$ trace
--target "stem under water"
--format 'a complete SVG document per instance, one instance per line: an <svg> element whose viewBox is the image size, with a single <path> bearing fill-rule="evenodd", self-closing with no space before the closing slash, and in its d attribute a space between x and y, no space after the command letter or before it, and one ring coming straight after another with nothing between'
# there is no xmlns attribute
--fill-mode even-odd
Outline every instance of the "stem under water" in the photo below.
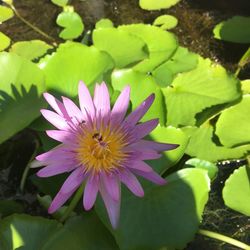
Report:
<svg viewBox="0 0 250 250"><path fill-rule="evenodd" d="M206 230L203 230L201 229L197 232L201 235L207 236L207 237L219 240L224 242L235 246L241 249L248 250L250 250L250 246L240 241L234 239L230 237L217 233Z"/></svg>

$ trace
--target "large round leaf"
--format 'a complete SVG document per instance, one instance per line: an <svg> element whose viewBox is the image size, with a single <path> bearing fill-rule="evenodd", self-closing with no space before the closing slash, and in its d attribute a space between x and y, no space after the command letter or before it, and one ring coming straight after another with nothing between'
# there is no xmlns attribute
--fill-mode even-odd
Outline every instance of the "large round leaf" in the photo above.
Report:
<svg viewBox="0 0 250 250"><path fill-rule="evenodd" d="M152 186L145 191L145 197L141 198L135 197L125 192L122 193L122 199L120 221L119 227L113 233L120 248L126 250L144 249L151 250L163 248L171 248L183 249L187 243L193 239L200 223L204 207L208 199L209 185L209 179L205 170L195 169L184 169L173 174L167 178L168 183L164 186ZM103 207L102 202L98 203L96 209L103 220L109 225L106 217L106 213Z"/></svg>
<svg viewBox="0 0 250 250"><path fill-rule="evenodd" d="M212 106L230 102L240 97L239 84L237 79L227 73L223 67L219 65L213 65L209 59L204 59L200 57L198 65L194 70L180 74L175 78L170 87L164 88L163 92L166 98L167 116L167 124L175 126L182 125L194 125L196 121L195 115L203 110Z"/></svg>
<svg viewBox="0 0 250 250"><path fill-rule="evenodd" d="M216 124L216 132L222 144L228 147L237 145L250 143L250 118L249 114L250 108L250 95L245 95L240 103L229 108L223 111L220 116Z"/></svg>
<svg viewBox="0 0 250 250"><path fill-rule="evenodd" d="M112 236L95 214L96 213L90 212L80 216L69 219L63 227L55 234L54 234L42 249L43 250L60 250L64 249L79 250L119 250L114 239Z"/></svg>
<svg viewBox="0 0 250 250"><path fill-rule="evenodd" d="M163 98L161 91L152 77L146 74L134 71L133 69L127 69L125 70L117 70L112 73L112 85L115 90L121 91L126 85L130 85L131 89L131 95L132 109L135 109L141 102L147 98L150 94L155 93L155 100L153 104L142 120L145 121L154 118L159 118L161 124L165 124L165 112Z"/></svg>
<svg viewBox="0 0 250 250"><path fill-rule="evenodd" d="M20 215L15 214L5 218L0 223L0 250L8 250L23 249L27 250L42 249L42 247L47 241L61 226L57 221L45 219L41 217L36 217L24 214Z"/></svg>
<svg viewBox="0 0 250 250"><path fill-rule="evenodd" d="M0 143L4 141L27 126L36 118L40 115L39 111L43 104L43 102L40 97L41 94L45 89L43 72L33 63L12 53L2 52L0 55L0 115L0 131L5 131L0 133Z"/></svg>
<svg viewBox="0 0 250 250"><path fill-rule="evenodd" d="M75 97L77 94L78 84L81 79L87 84L95 83L105 72L113 67L113 62L110 56L104 52L100 52L99 50L94 47L89 47L79 43L72 42L68 42L60 45L56 52L51 55L46 56L45 58L40 61L39 66L44 71L46 78L46 83L47 89L52 90L71 97Z"/></svg>
<svg viewBox="0 0 250 250"><path fill-rule="evenodd" d="M9 46L11 42L10 38L4 34L5 33L0 32L0 51L2 51L9 47Z"/></svg>
<svg viewBox="0 0 250 250"><path fill-rule="evenodd" d="M227 180L223 189L223 198L226 205L231 208L248 216L250 216L250 170L248 166L243 166L233 172L233 173Z"/></svg>
<svg viewBox="0 0 250 250"><path fill-rule="evenodd" d="M168 8L178 3L181 0L140 0L139 3L139 4L142 9L149 10L156 10Z"/></svg>

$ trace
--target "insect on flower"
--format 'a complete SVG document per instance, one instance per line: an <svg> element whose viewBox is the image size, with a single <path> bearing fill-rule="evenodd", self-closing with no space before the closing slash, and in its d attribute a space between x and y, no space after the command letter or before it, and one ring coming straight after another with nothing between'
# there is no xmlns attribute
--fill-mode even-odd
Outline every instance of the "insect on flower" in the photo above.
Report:
<svg viewBox="0 0 250 250"><path fill-rule="evenodd" d="M41 110L42 115L53 125L58 129L46 131L48 136L62 143L53 149L36 157L39 166L46 166L36 173L40 177L48 177L67 172L70 172L70 174L53 200L48 210L49 213L53 213L65 203L79 187L84 182L86 183L83 196L83 205L86 210L92 209L99 191L106 207L112 225L115 229L118 225L119 217L121 196L120 189L120 182L124 183L131 192L140 197L144 195L143 189L136 177L137 174L157 184L161 185L165 184L165 180L154 171L144 160L158 159L162 155L158 152L174 149L179 145L173 144L159 143L143 139L148 134L158 125L158 119L153 119L142 123L138 123L151 106L154 100L154 94L151 95L136 108L133 112L126 116L130 98L130 86L125 87L111 110L109 92L105 83L95 86L94 96L93 100L85 83L79 82L79 97L80 109L68 98L62 96L62 102L47 93L43 95L55 112L48 110Z"/></svg>

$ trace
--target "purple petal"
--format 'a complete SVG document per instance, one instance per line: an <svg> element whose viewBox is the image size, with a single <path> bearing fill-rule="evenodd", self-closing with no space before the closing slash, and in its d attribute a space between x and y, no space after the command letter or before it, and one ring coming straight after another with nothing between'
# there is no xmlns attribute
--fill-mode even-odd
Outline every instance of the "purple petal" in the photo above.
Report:
<svg viewBox="0 0 250 250"><path fill-rule="evenodd" d="M79 83L79 101L81 110L85 115L86 111L93 117L95 113L95 109L92 98L87 87L86 86L81 80Z"/></svg>
<svg viewBox="0 0 250 250"><path fill-rule="evenodd" d="M48 210L49 214L53 213L61 207L71 196L81 184L83 182L85 175L83 172L82 167L81 169L80 167L75 170L70 175L66 180L59 191L56 196L53 200Z"/></svg>
<svg viewBox="0 0 250 250"><path fill-rule="evenodd" d="M158 159L162 157L162 155L155 151L151 150L145 150L143 151L135 151L131 153L131 159L134 160L147 160Z"/></svg>
<svg viewBox="0 0 250 250"><path fill-rule="evenodd" d="M153 119L151 120L150 120L146 122L142 123L138 125L136 125L135 130L134 128L133 133L137 139L140 139L149 134L158 124L159 120L157 119Z"/></svg>
<svg viewBox="0 0 250 250"><path fill-rule="evenodd" d="M111 114L111 119L113 123L118 124L123 120L126 114L128 108L130 97L130 86L126 86L122 91L118 98L117 99L113 107Z"/></svg>
<svg viewBox="0 0 250 250"><path fill-rule="evenodd" d="M136 174L145 178L146 179L150 180L150 181L159 185L163 185L166 184L166 180L160 176L160 175L153 171L151 172L145 172L138 170L132 170L132 172Z"/></svg>
<svg viewBox="0 0 250 250"><path fill-rule="evenodd" d="M154 94L151 94L148 98L141 103L131 114L129 114L125 120L126 122L127 123L131 125L135 125L136 123L140 121L140 120L148 110L152 104L154 100L155 96Z"/></svg>
<svg viewBox="0 0 250 250"><path fill-rule="evenodd" d="M55 130L48 130L47 129L46 134L53 139L58 141L61 142L65 143L72 144L76 141L74 141L75 138L73 133L69 131Z"/></svg>
<svg viewBox="0 0 250 250"><path fill-rule="evenodd" d="M97 196L98 190L98 176L97 176L94 175L89 177L86 183L85 190L84 189L83 205L85 209L86 210L90 210L93 206L95 202Z"/></svg>
<svg viewBox="0 0 250 250"><path fill-rule="evenodd" d="M94 94L94 104L97 112L101 111L100 112L103 117L105 117L109 114L110 110L110 98L108 89L105 83L104 82L100 85L96 84Z"/></svg>
<svg viewBox="0 0 250 250"><path fill-rule="evenodd" d="M115 200L116 201L118 201L120 197L120 187L117 176L113 174L109 174L103 173L101 175L102 182L103 180L103 186L104 184L105 188L109 194L111 198Z"/></svg>
<svg viewBox="0 0 250 250"><path fill-rule="evenodd" d="M144 193L143 189L141 185L135 176L129 171L123 170L120 175L120 179L128 188L131 192L133 192L136 196L143 197L144 195Z"/></svg>
<svg viewBox="0 0 250 250"><path fill-rule="evenodd" d="M125 165L129 168L132 169L134 169L139 170L145 172L151 172L152 170L152 169L148 164L143 161L135 160L137 161L132 161Z"/></svg>

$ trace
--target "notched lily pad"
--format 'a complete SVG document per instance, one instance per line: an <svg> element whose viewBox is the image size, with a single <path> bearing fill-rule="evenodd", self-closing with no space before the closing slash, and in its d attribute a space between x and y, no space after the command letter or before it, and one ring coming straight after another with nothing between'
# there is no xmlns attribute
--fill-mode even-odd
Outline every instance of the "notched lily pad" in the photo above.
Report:
<svg viewBox="0 0 250 250"><path fill-rule="evenodd" d="M142 9L149 10L154 10L165 9L169 8L174 5L178 3L181 0L140 0L139 3L139 4Z"/></svg>
<svg viewBox="0 0 250 250"><path fill-rule="evenodd" d="M171 15L162 15L158 17L154 20L153 25L158 26L162 27L160 28L165 30L171 29L177 26L178 22L177 18Z"/></svg>

